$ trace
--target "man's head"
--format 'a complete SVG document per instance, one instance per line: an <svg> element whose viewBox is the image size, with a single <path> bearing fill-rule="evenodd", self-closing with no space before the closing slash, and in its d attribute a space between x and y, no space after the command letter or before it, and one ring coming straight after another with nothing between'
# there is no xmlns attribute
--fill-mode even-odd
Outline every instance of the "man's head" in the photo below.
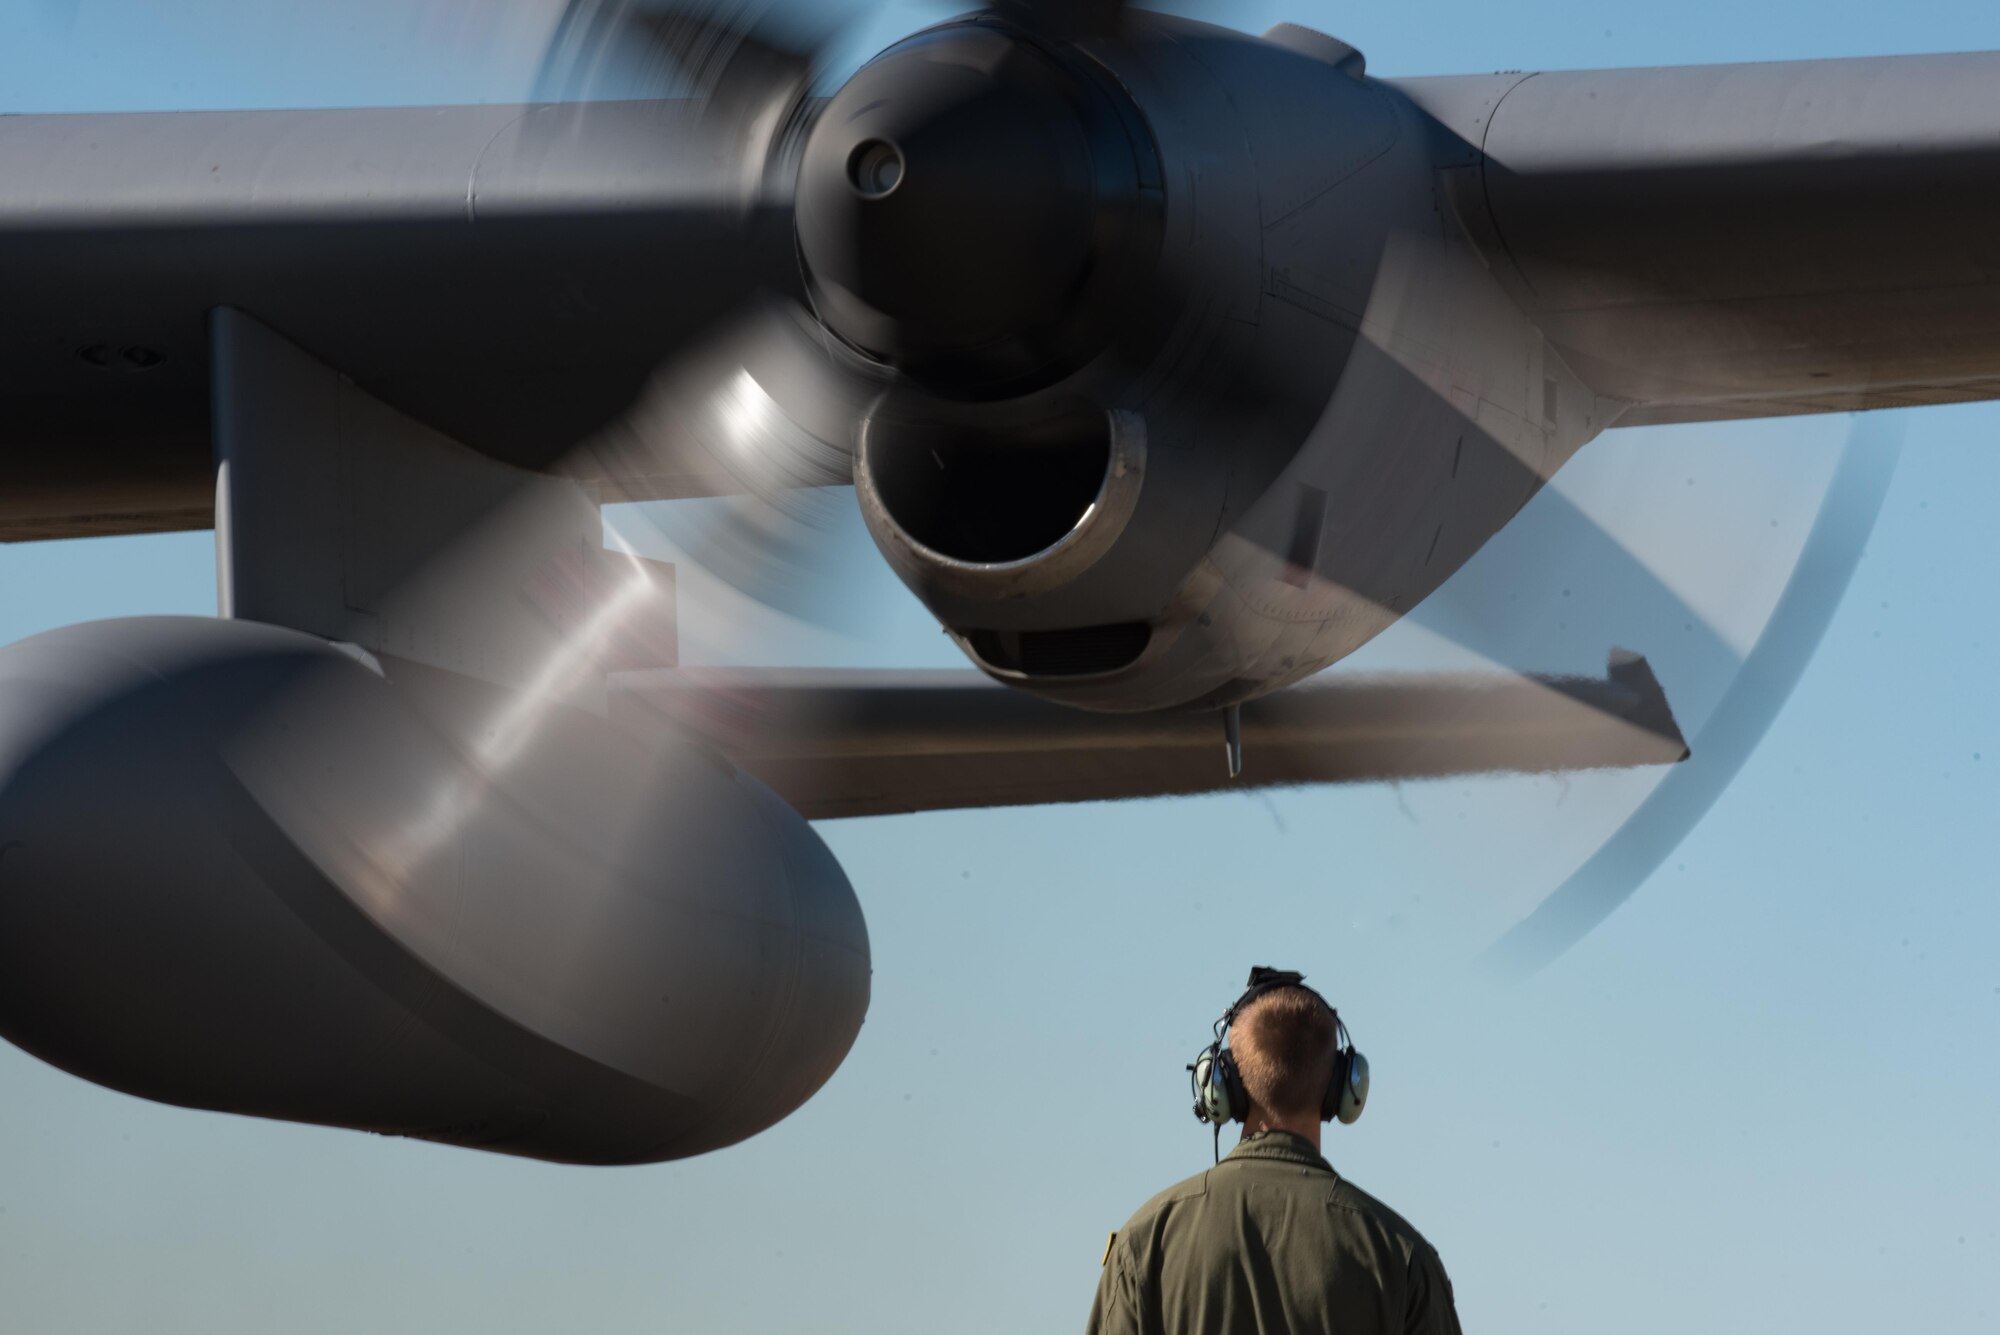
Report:
<svg viewBox="0 0 2000 1335"><path fill-rule="evenodd" d="M1333 1072L1337 1045L1336 1022L1333 1013L1317 994L1302 986L1280 986L1258 995L1237 1012L1229 1027L1229 1043L1243 1088L1254 1105L1276 1121L1306 1120L1316 1127Z"/></svg>

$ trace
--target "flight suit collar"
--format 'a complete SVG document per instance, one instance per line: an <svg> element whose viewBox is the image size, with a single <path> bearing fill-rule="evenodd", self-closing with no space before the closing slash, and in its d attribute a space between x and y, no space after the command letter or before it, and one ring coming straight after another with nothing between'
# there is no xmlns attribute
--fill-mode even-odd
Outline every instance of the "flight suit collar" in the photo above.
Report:
<svg viewBox="0 0 2000 1335"><path fill-rule="evenodd" d="M1247 1136L1225 1157L1225 1161L1260 1159L1290 1162L1316 1168L1337 1176L1331 1164L1302 1137L1288 1131L1268 1131Z"/></svg>

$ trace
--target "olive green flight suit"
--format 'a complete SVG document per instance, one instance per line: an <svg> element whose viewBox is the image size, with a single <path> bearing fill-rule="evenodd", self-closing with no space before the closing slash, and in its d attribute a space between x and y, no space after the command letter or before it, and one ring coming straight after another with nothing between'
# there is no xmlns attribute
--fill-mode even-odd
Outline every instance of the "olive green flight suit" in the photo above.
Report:
<svg viewBox="0 0 2000 1335"><path fill-rule="evenodd" d="M1406 1221L1346 1181L1303 1139L1285 1131L1247 1137L1220 1164L1157 1195L1134 1215L1108 1248L1088 1331L1092 1335L1456 1335L1460 1330L1449 1280L1435 1251Z"/></svg>

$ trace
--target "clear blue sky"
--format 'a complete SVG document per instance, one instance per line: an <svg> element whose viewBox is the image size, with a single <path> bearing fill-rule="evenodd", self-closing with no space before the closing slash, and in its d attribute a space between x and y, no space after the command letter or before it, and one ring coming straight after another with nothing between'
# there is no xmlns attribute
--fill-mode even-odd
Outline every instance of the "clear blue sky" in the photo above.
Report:
<svg viewBox="0 0 2000 1335"><path fill-rule="evenodd" d="M1187 1113L1183 1067L1252 962L1303 968L1342 1005L1377 1069L1368 1117L1329 1136L1334 1163L1412 1218L1442 1250L1469 1331L1542 1333L1976 1331L2000 1324L2000 900L1994 892L2000 782L2000 595L1995 594L2000 406L1907 413L1904 455L1868 553L1811 669L1748 767L1661 871L1582 945L1525 984L1496 985L1469 961L1608 835L1656 776L1581 776L872 820L824 827L867 909L875 953L874 1006L852 1056L817 1099L766 1136L699 1160L640 1169L583 1170L159 1107L101 1090L0 1047L0 1325L36 1335L403 1331L1007 1332L1080 1326L1105 1235L1148 1193L1207 1162L1208 1138ZM290 7L201 0L17 0L0 11L0 111L512 99L527 87L535 24L470 0ZM1237 5L1237 27L1293 18L1346 36L1389 74L1830 56L2000 47L2000 11L1980 3L1428 3L1342 7ZM1847 424L1832 420L1611 433L1560 481L1730 636L1753 636L1789 565ZM79 619L213 609L207 534L0 548L0 643ZM749 659L949 665L949 647L892 578L857 560L868 638L841 640L723 616L715 586L687 575L692 650ZM1549 667L1594 668L1614 641L1651 653L1688 723L1698 724L1722 682L1675 679L1674 627L1639 623L1552 549L1524 567L1523 638ZM1450 647L1399 630L1365 652L1363 666L1454 662ZM908 6L884 18L884 38L917 21Z"/></svg>

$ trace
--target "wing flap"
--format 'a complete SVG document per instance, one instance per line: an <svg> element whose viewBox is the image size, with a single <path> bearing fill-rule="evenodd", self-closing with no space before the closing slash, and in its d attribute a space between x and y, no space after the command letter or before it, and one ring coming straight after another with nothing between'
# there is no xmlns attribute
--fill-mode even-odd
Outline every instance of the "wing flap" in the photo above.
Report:
<svg viewBox="0 0 2000 1335"><path fill-rule="evenodd" d="M1234 789L1419 779L1483 773L1526 773L1673 763L1688 753L1659 684L1643 659L1620 653L1602 679L1484 674L1330 675L1243 706L1244 769L1240 779L1228 777L1220 714L1114 715L1073 711L997 685L977 672L914 672L676 669L620 674L611 679L611 710L635 726L670 726L708 740L814 820L935 810L1185 795Z"/></svg>

